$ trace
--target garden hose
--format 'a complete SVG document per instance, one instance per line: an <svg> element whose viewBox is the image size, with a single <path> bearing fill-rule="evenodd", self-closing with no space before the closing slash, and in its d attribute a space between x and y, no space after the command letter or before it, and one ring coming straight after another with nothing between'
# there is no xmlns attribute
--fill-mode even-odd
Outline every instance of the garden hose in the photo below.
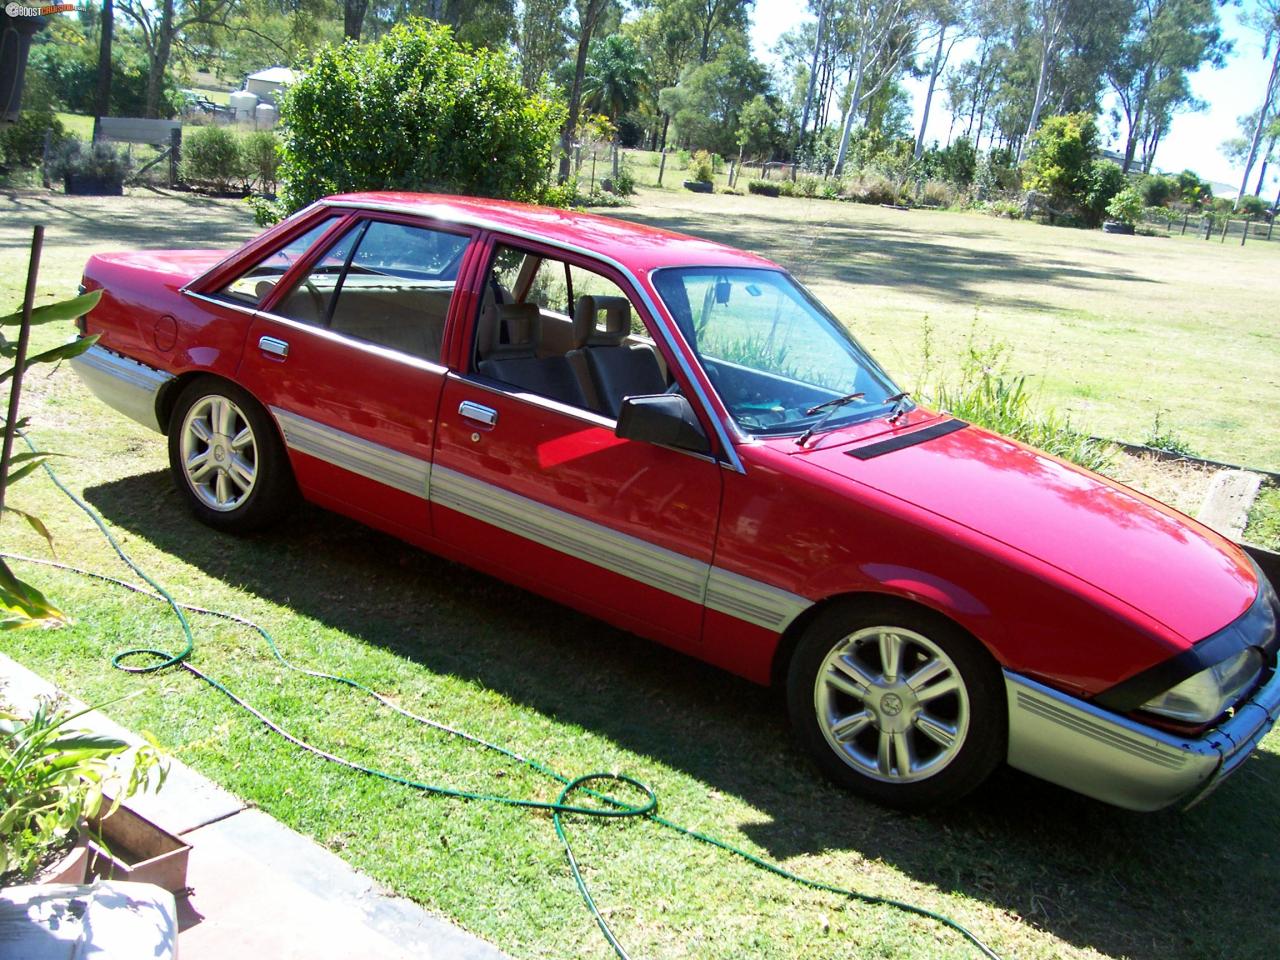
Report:
<svg viewBox="0 0 1280 960"><path fill-rule="evenodd" d="M259 624L238 615L178 602L127 554L96 511L62 483L46 461L43 468L57 488L91 519L123 563L145 582L145 586L59 562L0 552L5 559L42 565L103 581L166 604L179 620L185 644L177 654L151 647L128 648L112 656L111 666L126 672L145 675L178 666L209 685L286 741L329 762L412 789L449 798L549 811L576 886L594 921L618 958L631 960L596 903L575 856L562 817L572 814L600 818L641 818L742 859L763 870L810 889L870 905L888 907L931 920L959 934L989 960L1001 958L974 933L951 918L915 904L819 882L794 873L781 866L717 838L658 816L656 792L648 785L621 773L597 772L568 778L540 762L493 742L407 710L357 680L293 665L281 652L271 634ZM460 790L415 780L356 762L325 750L289 732L216 679L192 665L189 660L196 643L187 613L223 619L250 629L262 637L275 660L286 669L316 679L340 684L367 694L383 706L415 722L496 753L562 785L555 802ZM632 804L592 787L608 784L630 787L643 797L642 802ZM584 805L570 800L581 793L600 805ZM139 664L129 663L145 656L154 662ZM34 453L39 451L24 433L23 438Z"/></svg>

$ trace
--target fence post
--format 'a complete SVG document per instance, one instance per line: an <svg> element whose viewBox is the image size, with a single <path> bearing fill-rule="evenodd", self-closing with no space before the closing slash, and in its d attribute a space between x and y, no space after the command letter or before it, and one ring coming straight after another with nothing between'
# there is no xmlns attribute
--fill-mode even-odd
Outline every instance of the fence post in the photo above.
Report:
<svg viewBox="0 0 1280 960"><path fill-rule="evenodd" d="M176 189L179 181L179 168L181 156L181 127L170 130L169 167L169 189Z"/></svg>
<svg viewBox="0 0 1280 960"><path fill-rule="evenodd" d="M1276 212L1273 210L1272 218L1269 224L1266 239L1269 242L1272 238L1272 234L1277 216Z"/></svg>
<svg viewBox="0 0 1280 960"><path fill-rule="evenodd" d="M1185 236L1187 229L1189 217L1189 210L1184 212L1184 219L1182 225L1182 230L1180 235Z"/></svg>
<svg viewBox="0 0 1280 960"><path fill-rule="evenodd" d="M1230 222L1230 218L1226 217L1224 220L1224 225L1222 233L1220 239L1220 243L1224 243L1229 229Z"/></svg>
<svg viewBox="0 0 1280 960"><path fill-rule="evenodd" d="M657 181L657 186L661 187L665 168L665 164L667 155L667 151L664 149L660 155L660 163Z"/></svg>
<svg viewBox="0 0 1280 960"><path fill-rule="evenodd" d="M1242 236L1240 245L1243 247L1246 241L1249 227L1251 223L1251 217L1247 217L1244 222Z"/></svg>

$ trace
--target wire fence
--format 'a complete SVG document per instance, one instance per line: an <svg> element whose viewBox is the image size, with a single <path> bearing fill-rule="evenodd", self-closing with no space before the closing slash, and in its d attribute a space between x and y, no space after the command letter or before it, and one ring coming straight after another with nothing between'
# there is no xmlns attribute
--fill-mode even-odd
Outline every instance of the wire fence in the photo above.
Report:
<svg viewBox="0 0 1280 960"><path fill-rule="evenodd" d="M1205 241L1223 244L1233 242L1242 246L1250 242L1280 242L1280 231L1275 230L1275 218L1246 218L1224 214L1167 211L1162 216L1149 213L1144 216L1143 223L1147 228L1169 235L1197 237Z"/></svg>

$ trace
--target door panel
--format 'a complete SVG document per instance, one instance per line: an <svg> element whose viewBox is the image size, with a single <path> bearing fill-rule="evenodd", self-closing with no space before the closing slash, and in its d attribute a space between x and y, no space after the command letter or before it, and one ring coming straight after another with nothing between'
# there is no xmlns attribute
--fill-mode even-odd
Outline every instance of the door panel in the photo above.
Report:
<svg viewBox="0 0 1280 960"><path fill-rule="evenodd" d="M491 567L537 571L538 579L552 589L590 598L674 645L689 648L700 636L702 604L711 559L720 499L721 468L709 459L614 436L612 422L541 399L450 374L445 382L436 432L432 493L435 534ZM493 425L488 414L477 415L476 407L492 412Z"/></svg>

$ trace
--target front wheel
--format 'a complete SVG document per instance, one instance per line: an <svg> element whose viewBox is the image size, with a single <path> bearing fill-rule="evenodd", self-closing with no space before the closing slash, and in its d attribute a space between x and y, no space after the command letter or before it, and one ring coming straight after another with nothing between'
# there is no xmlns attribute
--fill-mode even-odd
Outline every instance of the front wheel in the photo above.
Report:
<svg viewBox="0 0 1280 960"><path fill-rule="evenodd" d="M942 617L909 604L887 599L864 603L837 603L821 613L805 631L791 661L788 677L788 706L795 733L829 778L879 803L906 809L922 809L954 802L979 785L1005 757L1007 720L1001 673L991 656L976 640Z"/></svg>
<svg viewBox="0 0 1280 960"><path fill-rule="evenodd" d="M233 384L213 378L201 378L187 385L177 399L170 419L168 440L171 474L198 519L213 527L237 533L256 530L282 517L295 504L297 493L287 454L267 414L251 395Z"/></svg>

